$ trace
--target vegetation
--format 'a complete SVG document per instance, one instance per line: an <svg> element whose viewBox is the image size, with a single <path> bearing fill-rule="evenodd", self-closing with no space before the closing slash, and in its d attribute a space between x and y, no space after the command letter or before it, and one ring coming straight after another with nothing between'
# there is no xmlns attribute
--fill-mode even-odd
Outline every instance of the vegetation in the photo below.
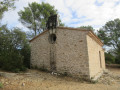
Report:
<svg viewBox="0 0 120 90"><path fill-rule="evenodd" d="M106 51L105 56L105 60L107 64L114 64L115 62L115 56L114 56L109 52L107 53Z"/></svg>
<svg viewBox="0 0 120 90"><path fill-rule="evenodd" d="M57 14L57 10L53 7L55 6L51 6L50 4L42 2L42 4L39 4L35 2L32 3L27 6L29 7L25 7L24 10L19 11L18 13L20 17L20 19L19 19L21 23L31 30L33 30L35 34L36 37L38 31L39 34L40 33L45 29L47 20L48 20L48 17L52 15ZM62 27L64 24L61 23Z"/></svg>
<svg viewBox="0 0 120 90"><path fill-rule="evenodd" d="M16 0L1 0L0 3L0 20L2 17L4 12L9 10L10 9L16 8L14 6L14 1Z"/></svg>
<svg viewBox="0 0 120 90"><path fill-rule="evenodd" d="M25 66L28 67L29 67L30 57L29 59L30 55L30 50L29 46L28 41L26 38L26 36L25 32L22 32L19 28L15 28L12 30L8 30L6 26L7 25L5 25L1 27L0 30L0 68L4 69L5 70L16 72L23 71L26 69Z"/></svg>
<svg viewBox="0 0 120 90"><path fill-rule="evenodd" d="M0 81L0 88L3 88L3 85Z"/></svg>
<svg viewBox="0 0 120 90"><path fill-rule="evenodd" d="M88 25L89 26L83 26L77 27L83 29L90 30L94 31L94 28L93 27Z"/></svg>
<svg viewBox="0 0 120 90"><path fill-rule="evenodd" d="M113 56L114 58L115 56L115 63L116 63L120 64L120 19L116 19L111 21L110 21L105 24L98 32L98 37L103 41L106 46L111 47L111 48L110 52L113 54L108 54L110 53L106 54L106 58L109 58L107 57L112 58L108 60L112 60L109 62L113 62L114 60Z"/></svg>
<svg viewBox="0 0 120 90"><path fill-rule="evenodd" d="M22 31L22 30L18 28L9 29L8 30L7 25L1 25L0 23L0 68L4 70L16 72L23 71L27 69L25 68L30 68L30 49L29 42L28 42L31 37L33 37L33 34L26 33ZM37 35L37 33L40 33L45 29L47 20L50 15L58 14L57 10L54 7L47 3L43 3L39 4L35 2L32 3L27 6L29 7L25 7L24 10L19 11L18 13L20 17L20 19L19 19L21 23L31 30L33 30L35 35ZM120 19L116 19L106 23L98 32L98 37L104 42L105 46L110 47L112 49L105 53L105 57L106 63L110 63L108 64L115 63L120 64ZM14 4L15 0L1 0L0 3L0 19L1 21L4 13L4 12L14 8ZM92 26L82 26L78 28L80 28L88 30L94 30ZM60 23L61 26L64 26L64 24ZM0 87L1 89L2 85L0 82ZM64 75L67 75L67 73L64 73ZM42 69L40 70L44 70L46 69Z"/></svg>

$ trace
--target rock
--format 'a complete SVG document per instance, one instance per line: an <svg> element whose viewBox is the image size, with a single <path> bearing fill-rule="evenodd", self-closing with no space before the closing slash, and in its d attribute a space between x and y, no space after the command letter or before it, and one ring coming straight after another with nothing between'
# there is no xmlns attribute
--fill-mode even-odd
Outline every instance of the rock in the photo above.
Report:
<svg viewBox="0 0 120 90"><path fill-rule="evenodd" d="M58 73L54 72L53 72L50 74L58 76ZM59 75L60 75L60 74L59 73Z"/></svg>
<svg viewBox="0 0 120 90"><path fill-rule="evenodd" d="M54 73L55 72L50 73L53 75Z"/></svg>
<svg viewBox="0 0 120 90"><path fill-rule="evenodd" d="M1 82L4 83L6 81L3 79L1 79Z"/></svg>
<svg viewBox="0 0 120 90"><path fill-rule="evenodd" d="M45 81L47 78L44 78Z"/></svg>
<svg viewBox="0 0 120 90"><path fill-rule="evenodd" d="M8 84L8 82L5 82L5 84Z"/></svg>
<svg viewBox="0 0 120 90"><path fill-rule="evenodd" d="M23 82L21 86L25 86L25 82L24 84Z"/></svg>

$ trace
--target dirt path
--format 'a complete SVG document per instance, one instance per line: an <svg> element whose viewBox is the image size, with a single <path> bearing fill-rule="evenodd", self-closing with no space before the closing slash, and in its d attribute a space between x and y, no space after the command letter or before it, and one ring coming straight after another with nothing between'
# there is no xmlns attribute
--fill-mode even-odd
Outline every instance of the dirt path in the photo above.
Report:
<svg viewBox="0 0 120 90"><path fill-rule="evenodd" d="M20 74L12 73L4 72L0 72L1 76L0 77L0 82L4 83L3 84L3 88L0 90L120 90L120 67L119 69L111 68L113 69L109 68L110 72L103 75L98 82L94 84L92 83L87 82L78 80L79 79L75 79L68 77L62 77L50 74L51 73L47 73L36 70L29 70L25 73L18 73Z"/></svg>

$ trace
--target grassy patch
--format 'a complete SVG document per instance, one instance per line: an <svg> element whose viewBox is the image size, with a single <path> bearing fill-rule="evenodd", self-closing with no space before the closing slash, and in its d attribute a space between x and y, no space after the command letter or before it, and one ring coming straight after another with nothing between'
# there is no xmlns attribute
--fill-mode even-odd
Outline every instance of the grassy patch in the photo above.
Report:
<svg viewBox="0 0 120 90"><path fill-rule="evenodd" d="M66 72L64 72L63 76L68 76L68 73Z"/></svg>
<svg viewBox="0 0 120 90"><path fill-rule="evenodd" d="M92 79L91 82L93 84L95 84L99 81L97 80L93 81Z"/></svg>
<svg viewBox="0 0 120 90"><path fill-rule="evenodd" d="M45 72L50 72L45 68L39 68L39 70Z"/></svg>
<svg viewBox="0 0 120 90"><path fill-rule="evenodd" d="M3 88L3 85L0 81L0 88Z"/></svg>

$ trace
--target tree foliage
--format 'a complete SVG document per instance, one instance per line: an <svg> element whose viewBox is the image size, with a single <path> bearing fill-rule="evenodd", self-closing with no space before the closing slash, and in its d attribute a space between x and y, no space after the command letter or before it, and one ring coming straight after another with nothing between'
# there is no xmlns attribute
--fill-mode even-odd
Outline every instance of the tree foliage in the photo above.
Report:
<svg viewBox="0 0 120 90"><path fill-rule="evenodd" d="M115 63L120 64L120 49L118 48L119 49L115 50L116 57L115 62Z"/></svg>
<svg viewBox="0 0 120 90"><path fill-rule="evenodd" d="M108 64L110 64L113 63L111 64L115 63L115 56L113 56L110 52L106 52L105 55L105 62Z"/></svg>
<svg viewBox="0 0 120 90"><path fill-rule="evenodd" d="M81 26L77 28L79 28L87 30L91 30L94 31L94 28L93 27L88 25L89 26Z"/></svg>
<svg viewBox="0 0 120 90"><path fill-rule="evenodd" d="M98 37L102 39L105 45L110 46L112 46L115 50L116 48L116 50L120 48L120 19L115 19L115 20L107 22L105 25L105 26L102 27L98 32Z"/></svg>
<svg viewBox="0 0 120 90"><path fill-rule="evenodd" d="M24 25L28 28L32 30L34 30L36 36L37 32L41 33L40 32L45 29L47 20L48 20L48 17L52 15L57 14L57 10L53 7L55 6L51 6L50 4L42 2L43 3L39 4L35 2L32 3L27 6L29 7L25 7L24 10L19 11L18 13L20 17L20 19L19 19L23 25Z"/></svg>
<svg viewBox="0 0 120 90"><path fill-rule="evenodd" d="M12 29L14 30L9 30L5 27L7 26L5 25L1 27L0 28L0 68L4 69L5 70L17 72L21 70L25 70L25 66L30 67L28 66L30 59L29 60L30 55L30 50L28 42L26 38L26 34L23 32L19 30L21 29L17 28Z"/></svg>
<svg viewBox="0 0 120 90"><path fill-rule="evenodd" d="M0 68L4 69L5 70L12 71L16 72L25 70L26 66L28 68L30 68L30 49L28 41L26 38L26 36L25 32L23 32L18 28L14 28L13 30L9 30L6 26L8 25L0 25ZM0 20L1 20L4 13L4 12L9 10L15 8L14 5L14 1L17 1L15 0L1 0L0 3Z"/></svg>
<svg viewBox="0 0 120 90"><path fill-rule="evenodd" d="M120 62L120 19L114 19L116 20L112 20L106 23L98 32L98 37L103 41L106 46L108 46L112 47L113 50L114 48L114 53L116 57L117 62Z"/></svg>
<svg viewBox="0 0 120 90"><path fill-rule="evenodd" d="M16 0L1 0L0 3L0 20L2 17L4 12L9 10L10 9L16 8L14 6L14 1Z"/></svg>

